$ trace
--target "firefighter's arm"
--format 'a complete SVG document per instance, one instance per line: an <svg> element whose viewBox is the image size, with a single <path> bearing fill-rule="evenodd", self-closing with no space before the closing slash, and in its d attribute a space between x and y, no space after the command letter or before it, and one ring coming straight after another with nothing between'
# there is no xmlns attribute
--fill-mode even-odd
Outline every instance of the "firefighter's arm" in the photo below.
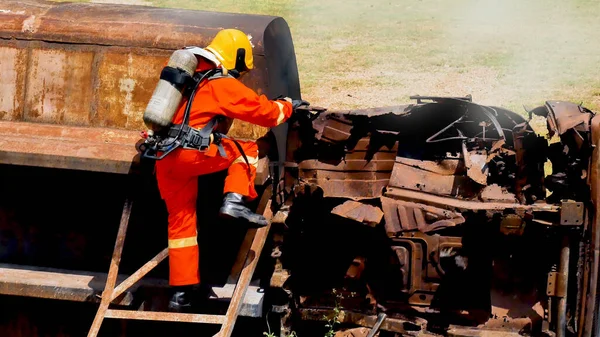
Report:
<svg viewBox="0 0 600 337"><path fill-rule="evenodd" d="M264 95L259 95L236 79L231 79L227 78L213 81L213 95L216 95L222 112L225 116L265 127L274 127L284 122L292 115L293 109L291 102L284 100L270 100Z"/></svg>

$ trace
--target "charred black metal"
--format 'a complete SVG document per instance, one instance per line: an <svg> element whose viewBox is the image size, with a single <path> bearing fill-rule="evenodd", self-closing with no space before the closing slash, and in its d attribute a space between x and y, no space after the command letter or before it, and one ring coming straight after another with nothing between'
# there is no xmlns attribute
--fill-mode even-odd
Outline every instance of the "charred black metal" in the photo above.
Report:
<svg viewBox="0 0 600 337"><path fill-rule="evenodd" d="M573 329L576 324L563 318L578 313L579 294L550 305L546 292L550 271L559 264L565 273L560 292L578 293L584 282L561 261L561 244L566 236L579 241L589 220L590 183L587 172L592 151L589 125L593 112L570 103L552 102L531 112L548 118L549 135L558 135L560 141L550 144L547 138L536 133L523 116L503 108L479 105L466 98L419 96L417 104L357 111L325 111L312 123L295 124L289 136L290 159L287 182L294 198L286 224L290 229L284 245L290 285L302 310L332 305L333 298L343 293L342 307L370 314L379 311L427 320L426 330L447 333L457 330L459 325L476 326L480 329L532 334ZM545 165L549 160L553 165L552 174L545 176ZM320 275L319 285L308 281L316 273ZM302 248L308 246L321 248L311 254ZM566 258L572 265L579 258L572 255ZM335 296L327 298L332 287L336 289Z"/></svg>

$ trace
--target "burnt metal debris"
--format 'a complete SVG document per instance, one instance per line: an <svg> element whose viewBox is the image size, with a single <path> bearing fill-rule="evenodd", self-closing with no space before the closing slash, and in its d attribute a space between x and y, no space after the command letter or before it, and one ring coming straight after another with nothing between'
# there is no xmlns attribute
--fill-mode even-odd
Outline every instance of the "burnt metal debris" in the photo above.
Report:
<svg viewBox="0 0 600 337"><path fill-rule="evenodd" d="M347 111L324 111L314 120L298 120L289 130L286 170L287 191L292 202L286 222L290 232L278 241L278 273L287 275L283 286L293 291L292 299L307 318L315 308L340 306L348 310L376 316L375 312L385 312L389 319L401 319L419 326L420 333L435 332L459 336L501 330L507 333L543 334L553 331L564 337L568 331L581 331L580 336L589 336L574 322L589 319L590 310L581 299L592 276L597 278L597 270L583 259L574 259L570 248L580 245L585 228L590 228L594 206L589 202L598 181L592 161L594 112L570 102L551 101L531 111L528 119L507 109L474 103L470 97L415 96L416 104L393 107ZM536 134L529 123L533 115L547 118L548 136ZM339 304L327 299L332 287L346 296ZM319 253L306 252L307 246L332 245ZM322 284L307 283L311 276L318 275ZM326 262L331 259L348 267L333 267ZM400 330L384 323L381 329ZM366 327L359 319L345 318ZM544 167L548 161L552 164L551 170Z"/></svg>

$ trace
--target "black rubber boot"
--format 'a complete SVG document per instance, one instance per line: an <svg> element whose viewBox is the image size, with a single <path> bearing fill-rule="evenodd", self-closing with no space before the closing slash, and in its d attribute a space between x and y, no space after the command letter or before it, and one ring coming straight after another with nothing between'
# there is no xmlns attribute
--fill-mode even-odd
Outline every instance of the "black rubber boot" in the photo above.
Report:
<svg viewBox="0 0 600 337"><path fill-rule="evenodd" d="M194 296L193 292L194 292L193 286L178 286L173 288L174 292L169 302L168 308L170 312L188 313L192 310L192 297Z"/></svg>
<svg viewBox="0 0 600 337"><path fill-rule="evenodd" d="M248 227L253 228L258 228L265 227L268 223L266 219L262 216L254 213L245 205L242 195L237 193L227 193L224 198L224 201L219 213L223 217L228 218L232 218L242 220L246 223Z"/></svg>
<svg viewBox="0 0 600 337"><path fill-rule="evenodd" d="M215 295L210 285L200 284L202 285L179 286L173 287L173 294L169 302L168 310L172 312L185 313L197 313L202 310L209 304L209 300L211 296Z"/></svg>

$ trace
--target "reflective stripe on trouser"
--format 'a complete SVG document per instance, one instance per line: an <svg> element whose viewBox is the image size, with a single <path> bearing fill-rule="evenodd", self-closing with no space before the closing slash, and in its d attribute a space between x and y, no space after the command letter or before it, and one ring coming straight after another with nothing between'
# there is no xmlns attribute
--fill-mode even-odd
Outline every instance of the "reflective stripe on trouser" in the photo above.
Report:
<svg viewBox="0 0 600 337"><path fill-rule="evenodd" d="M168 223L170 284L174 286L198 284L200 280L199 271L199 250L196 239L197 224L196 203L198 191L198 181L197 176L216 172L228 169L228 175L225 181L224 193L231 192L239 193L251 199L257 198L257 194L254 187L254 179L257 172L253 162L257 162L258 148L254 142L240 142L248 159L251 164L249 173L245 162L234 144L228 140L223 140L223 144L227 154L227 158L220 157L213 148L214 156L209 156L196 150L186 150L178 149L161 160L156 162L156 175L161 195L165 202L169 214ZM220 197L221 193L214 191L215 195ZM213 193L213 191L204 191L201 193Z"/></svg>

